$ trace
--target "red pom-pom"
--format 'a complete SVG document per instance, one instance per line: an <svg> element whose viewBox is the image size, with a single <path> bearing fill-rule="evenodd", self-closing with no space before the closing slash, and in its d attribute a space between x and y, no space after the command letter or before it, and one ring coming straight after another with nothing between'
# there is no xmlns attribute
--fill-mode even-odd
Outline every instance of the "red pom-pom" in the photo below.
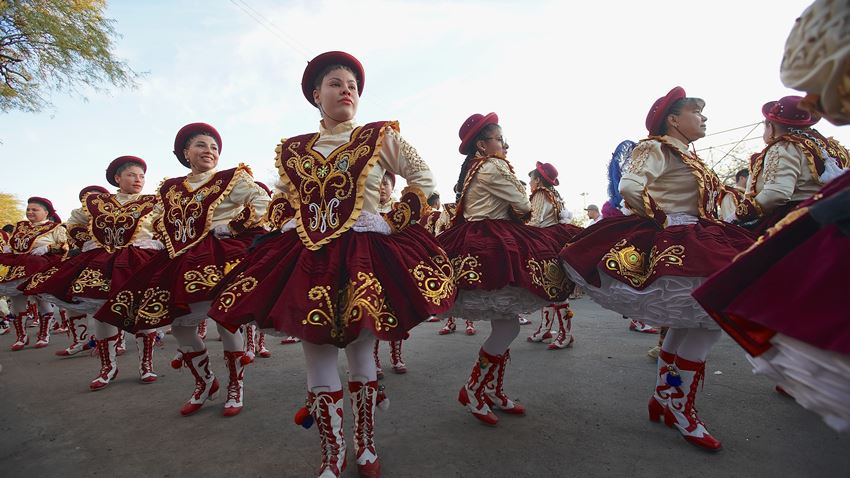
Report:
<svg viewBox="0 0 850 478"><path fill-rule="evenodd" d="M305 429L309 429L313 424L314 420L308 409L306 407L302 407L295 413L294 420L295 424L299 425L305 428Z"/></svg>
<svg viewBox="0 0 850 478"><path fill-rule="evenodd" d="M254 355L250 353L244 353L240 358L240 363L244 366L253 363L254 359Z"/></svg>
<svg viewBox="0 0 850 478"><path fill-rule="evenodd" d="M182 365L183 361L182 360L182 354L178 354L171 360L170 364L173 369L180 369Z"/></svg>

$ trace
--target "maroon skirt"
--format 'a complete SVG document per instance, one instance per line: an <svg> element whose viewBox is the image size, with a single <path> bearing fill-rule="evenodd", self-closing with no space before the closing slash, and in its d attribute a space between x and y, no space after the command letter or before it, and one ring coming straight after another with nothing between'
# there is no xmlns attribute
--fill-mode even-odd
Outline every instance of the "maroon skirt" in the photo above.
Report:
<svg viewBox="0 0 850 478"><path fill-rule="evenodd" d="M753 238L745 229L729 224L700 219L694 224L662 227L652 220L635 215L605 219L589 227L573 238L572 242L563 249L560 255L573 279L585 288L587 293L602 306L634 319L646 321L655 325L678 327L717 327L691 296L692 291L714 272L728 264L735 256L752 244Z"/></svg>
<svg viewBox="0 0 850 478"><path fill-rule="evenodd" d="M758 241L757 245L711 277L705 284L694 292L694 296L725 331L737 341L750 355L757 356L771 348L770 341L777 332L824 350L850 355L850 298L850 239L834 225L822 227L808 214L808 207L850 187L850 173L846 173L827 185L811 199L804 202Z"/></svg>
<svg viewBox="0 0 850 478"><path fill-rule="evenodd" d="M456 293L449 260L432 235L419 225L410 225L397 234L387 235L371 232L347 232L315 251L306 249L295 230L272 236L258 245L218 288L209 316L231 330L255 320L260 328L278 331L315 344L330 344L343 347L357 338L362 330L369 330L380 340L403 340L410 329L431 316L441 313L451 307Z"/></svg>
<svg viewBox="0 0 850 478"><path fill-rule="evenodd" d="M17 288L24 280L44 269L48 269L61 262L63 255L59 254L47 254L40 256L29 254L24 254L2 253L0 256L0 295L20 295L20 291Z"/></svg>
<svg viewBox="0 0 850 478"><path fill-rule="evenodd" d="M461 290L479 290L492 291L510 286L524 289L550 303L565 301L574 288L574 284L566 277L557 254L569 234L564 227L552 226L558 230L534 227L506 220L469 221L450 228L437 237L452 262L457 286Z"/></svg>
<svg viewBox="0 0 850 478"><path fill-rule="evenodd" d="M113 280L107 302L95 313L95 318L131 332L135 332L170 325L174 319L190 312L190 304L212 300L214 287L244 258L251 243L262 232L251 230L232 238L218 239L211 234L186 252L174 258L170 258L166 250L158 251L147 262L124 281Z"/></svg>
<svg viewBox="0 0 850 478"><path fill-rule="evenodd" d="M154 250L142 249L131 246L112 253L100 248L81 253L62 262L36 273L18 287L22 291L27 295L48 294L66 303L74 303L74 297L82 297L104 300L108 298L111 282L124 283L152 257L158 253Z"/></svg>

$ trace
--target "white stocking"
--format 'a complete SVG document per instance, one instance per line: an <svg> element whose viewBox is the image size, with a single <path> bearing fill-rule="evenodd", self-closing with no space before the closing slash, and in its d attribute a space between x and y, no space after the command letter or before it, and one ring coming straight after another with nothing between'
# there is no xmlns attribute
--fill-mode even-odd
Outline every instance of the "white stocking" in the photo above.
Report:
<svg viewBox="0 0 850 478"><path fill-rule="evenodd" d="M242 332L238 329L236 333L232 333L220 324L216 323L218 332L222 340L224 350L230 352L244 351L244 344ZM197 325L194 328L197 336Z"/></svg>
<svg viewBox="0 0 850 478"><path fill-rule="evenodd" d="M722 334L721 330L714 330L695 328L693 329L687 329L687 334L684 340L678 349L677 356L693 362L704 362L714 344L718 341Z"/></svg>
<svg viewBox="0 0 850 478"><path fill-rule="evenodd" d="M333 345L328 344L318 345L302 340L302 348L304 352L307 375L307 389L314 392L321 390L331 392L338 391L342 389L338 368L338 348Z"/></svg>
<svg viewBox="0 0 850 478"><path fill-rule="evenodd" d="M172 325L172 334L178 342L180 350L185 351L198 352L202 351L206 348L204 343L198 335L197 330L197 325L191 326L180 326Z"/></svg>
<svg viewBox="0 0 850 478"><path fill-rule="evenodd" d="M373 353L375 341L375 336L367 330L363 330L357 339L345 347L345 351L347 359L349 372L349 380L354 381L361 381L364 377L366 382L377 380L377 371Z"/></svg>
<svg viewBox="0 0 850 478"><path fill-rule="evenodd" d="M486 353L493 355L502 355L510 346L514 339L518 336L520 329L519 318L509 319L491 320L491 332L482 347Z"/></svg>

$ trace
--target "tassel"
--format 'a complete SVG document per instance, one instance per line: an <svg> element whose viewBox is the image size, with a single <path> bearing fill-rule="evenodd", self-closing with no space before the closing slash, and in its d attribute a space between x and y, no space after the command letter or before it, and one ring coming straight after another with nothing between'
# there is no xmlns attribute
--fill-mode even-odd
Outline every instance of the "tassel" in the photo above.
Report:
<svg viewBox="0 0 850 478"><path fill-rule="evenodd" d="M678 387L682 386L682 381L681 377L677 371L668 369L668 372L665 381L669 386Z"/></svg>
<svg viewBox="0 0 850 478"><path fill-rule="evenodd" d="M295 424L299 425L306 429L311 428L314 422L314 419L307 408L308 407L302 407L295 413L294 420Z"/></svg>

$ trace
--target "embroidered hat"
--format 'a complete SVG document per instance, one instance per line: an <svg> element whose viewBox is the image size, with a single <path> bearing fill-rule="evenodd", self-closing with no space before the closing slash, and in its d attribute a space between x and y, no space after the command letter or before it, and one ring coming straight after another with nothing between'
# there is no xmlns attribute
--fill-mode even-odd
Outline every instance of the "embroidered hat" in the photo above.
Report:
<svg viewBox="0 0 850 478"><path fill-rule="evenodd" d="M786 96L777 101L771 101L764 104L762 108L762 114L768 120L785 126L796 127L808 127L813 125L817 122L819 118L813 118L811 114L804 110L800 109L799 104L803 97L793 96Z"/></svg>
<svg viewBox="0 0 850 478"><path fill-rule="evenodd" d="M471 143L480 131L486 126L490 124L497 124L499 120L497 113L491 112L485 116L477 113L470 116L466 119L460 128L458 137L462 140L458 150L462 154L469 154L469 150Z"/></svg>
<svg viewBox="0 0 850 478"><path fill-rule="evenodd" d="M821 113L831 122L837 125L850 124L850 90L847 77L850 66L850 24L847 20L850 16L850 2L845 1L817 0L803 12L796 21L787 38L780 69L780 77L784 85L790 88L804 91L808 94L801 104L802 108Z"/></svg>
<svg viewBox="0 0 850 478"><path fill-rule="evenodd" d="M259 181L255 181L256 184L262 189L270 196L272 196L272 192L268 187L268 186L264 184L265 183Z"/></svg>
<svg viewBox="0 0 850 478"><path fill-rule="evenodd" d="M648 113L645 121L645 125L650 135L658 135L665 120L671 106L677 101L686 97L685 91L681 86L677 86L672 89L664 96L656 100Z"/></svg>
<svg viewBox="0 0 850 478"><path fill-rule="evenodd" d="M106 170L106 178L108 183L117 187L119 186L114 178L119 168L125 164L132 162L133 163L138 163L144 172L146 172L147 168L145 161L140 158L133 156L122 156L113 160L108 166ZM109 192L105 190L102 192Z"/></svg>
<svg viewBox="0 0 850 478"><path fill-rule="evenodd" d="M191 167L188 161L185 157L183 153L187 143L191 137L200 134L207 134L214 138L217 142L219 154L223 148L221 137L217 130L212 126L208 124L199 122L185 125L179 130L175 139L173 151L179 162L189 169Z"/></svg>
<svg viewBox="0 0 850 478"><path fill-rule="evenodd" d="M101 186L95 185L89 185L80 190L79 195L80 202L89 193L94 193L92 192L107 194L110 192L107 189Z"/></svg>
<svg viewBox="0 0 850 478"><path fill-rule="evenodd" d="M340 51L330 51L321 54L309 61L304 71L301 84L302 92L309 103L315 107L318 107L313 100L313 93L316 76L320 74L325 67L332 65L343 65L349 67L356 74L358 82L358 95L362 96L365 83L365 72L363 67L359 60L350 54Z"/></svg>
<svg viewBox="0 0 850 478"><path fill-rule="evenodd" d="M538 161L536 164L536 170L541 176L544 179L549 183L555 186L559 186L558 175L558 171L552 164L548 163L543 163Z"/></svg>

